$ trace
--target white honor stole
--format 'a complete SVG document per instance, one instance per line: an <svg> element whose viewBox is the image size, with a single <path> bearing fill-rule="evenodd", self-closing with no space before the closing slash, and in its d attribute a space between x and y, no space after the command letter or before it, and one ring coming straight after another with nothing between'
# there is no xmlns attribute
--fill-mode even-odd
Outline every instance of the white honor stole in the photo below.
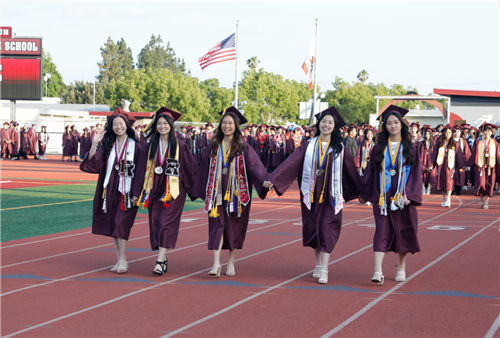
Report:
<svg viewBox="0 0 500 338"><path fill-rule="evenodd" d="M117 147L117 142L116 142L111 150L108 158L106 176L103 184L103 188L106 189L108 184L111 173L114 167L116 155L115 154L115 147ZM123 194L128 194L130 191L131 183L133 176L129 177L127 174L128 170L125 168L125 175L120 175L118 190ZM133 164L135 152L135 141L129 137L126 152L126 162L132 162ZM122 169L120 165L120 172ZM116 149L117 151L120 149ZM121 151L117 152L120 153Z"/></svg>
<svg viewBox="0 0 500 338"><path fill-rule="evenodd" d="M316 174L317 152L315 151L319 137L315 137L309 141L304 159L301 186L301 191L304 196L303 201L307 208L311 211L311 195L315 192L313 191L316 180ZM342 144L342 150L340 155L334 158L331 170L332 170L331 194L334 200L335 210L336 215L343 207L343 201L342 172L344 153L344 147ZM328 153L332 152L332 150L329 146Z"/></svg>

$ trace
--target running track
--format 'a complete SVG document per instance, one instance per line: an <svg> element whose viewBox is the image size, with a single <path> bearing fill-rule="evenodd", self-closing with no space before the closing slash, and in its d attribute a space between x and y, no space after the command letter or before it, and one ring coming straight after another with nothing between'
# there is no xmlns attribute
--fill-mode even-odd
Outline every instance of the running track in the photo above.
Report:
<svg viewBox="0 0 500 338"><path fill-rule="evenodd" d="M452 208L441 208L439 195L424 196L424 205L419 208L419 236L422 252L408 257L406 283L394 283L397 256L389 253L384 262L385 285L380 287L370 281L373 270L373 254L371 246L374 229L372 209L350 201L343 212L344 224L339 242L332 255L328 285L320 285L310 276L314 267L313 250L302 247L298 190L296 186L280 199L271 194L266 201L254 200L249 228L244 248L237 252L236 277L225 277L225 265L220 279L210 278L207 273L212 264L212 253L207 250L207 217L202 211L190 211L183 215L177 248L168 252L169 272L160 278L151 273L157 254L150 251L147 218L138 218L132 232L128 253L129 271L124 275L108 272L116 258L111 241L107 238L93 235L86 229L3 243L1 250L1 267L2 337L325 337L499 337L500 314L499 267L499 196L492 197L489 210L478 210L477 199L469 194L452 197ZM223 264L228 260L226 251L222 256Z"/></svg>

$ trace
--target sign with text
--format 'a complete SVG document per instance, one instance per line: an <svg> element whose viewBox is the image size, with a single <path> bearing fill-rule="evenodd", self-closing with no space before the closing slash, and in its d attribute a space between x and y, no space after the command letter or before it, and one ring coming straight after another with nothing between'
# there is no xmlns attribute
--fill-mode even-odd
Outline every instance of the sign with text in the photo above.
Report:
<svg viewBox="0 0 500 338"><path fill-rule="evenodd" d="M42 42L41 38L3 38L3 36L0 40L0 55L35 55L37 56L42 55Z"/></svg>
<svg viewBox="0 0 500 338"><path fill-rule="evenodd" d="M30 58L2 57L0 60L0 99L5 100L41 100L42 94L42 77L41 73L42 69L42 63L41 58Z"/></svg>
<svg viewBox="0 0 500 338"><path fill-rule="evenodd" d="M12 27L0 27L0 37L5 38L12 38Z"/></svg>

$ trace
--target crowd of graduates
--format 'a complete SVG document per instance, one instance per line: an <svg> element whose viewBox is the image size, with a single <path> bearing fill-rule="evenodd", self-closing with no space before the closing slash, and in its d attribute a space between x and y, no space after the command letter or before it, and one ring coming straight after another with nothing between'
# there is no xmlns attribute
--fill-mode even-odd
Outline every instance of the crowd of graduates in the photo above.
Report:
<svg viewBox="0 0 500 338"><path fill-rule="evenodd" d="M442 207L451 207L451 193L458 194L470 187L479 198L479 207L487 210L500 176L500 148L496 125L484 122L478 129L467 124L430 127L408 122L404 117L409 110L392 105L381 113L379 129L369 125L347 125L335 107L331 107L315 116L318 121L313 127L261 125L250 124L235 106L225 109L216 128L210 122L201 127L181 126L178 131L173 124L183 115L164 106L156 112L150 124L134 126L135 117L117 107L104 126L99 123L80 134L74 126L66 126L62 139L63 150L62 161L81 161L80 169L86 172L99 174L93 208L92 233L113 238L118 261L110 270L121 274L129 270L126 256L127 242L139 207L148 209L151 247L159 253L152 273L162 276L167 270L166 250L175 248L184 204L187 197L203 200L208 218L208 249L213 251L214 262L209 274L220 278L221 267L220 256L223 249L230 250L226 275L235 275L235 252L243 247L249 220L253 186L261 199L265 199L269 188L282 196L295 180L299 182L304 246L313 248L316 265L312 275L321 284L327 283L330 256L339 238L342 225L342 211L345 202L358 198L360 203L372 206L376 227L374 238L375 272L372 281L383 285L382 261L385 254L391 251L400 255L395 281L405 281L406 254L419 252L417 206L422 204L422 195L430 194L432 186L443 195ZM35 125L25 127L17 134L17 123L5 123L2 132L2 154L13 159L30 155L43 160L48 139L45 126L37 136Z"/></svg>

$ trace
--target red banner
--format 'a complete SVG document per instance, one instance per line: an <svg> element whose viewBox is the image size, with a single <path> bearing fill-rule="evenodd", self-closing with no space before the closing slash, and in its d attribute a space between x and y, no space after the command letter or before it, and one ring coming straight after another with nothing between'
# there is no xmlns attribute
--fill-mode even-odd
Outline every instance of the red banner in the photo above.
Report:
<svg viewBox="0 0 500 338"><path fill-rule="evenodd" d="M12 38L12 27L0 27L0 37L5 38Z"/></svg>
<svg viewBox="0 0 500 338"><path fill-rule="evenodd" d="M0 55L42 55L42 43L40 38L1 38L0 49Z"/></svg>

